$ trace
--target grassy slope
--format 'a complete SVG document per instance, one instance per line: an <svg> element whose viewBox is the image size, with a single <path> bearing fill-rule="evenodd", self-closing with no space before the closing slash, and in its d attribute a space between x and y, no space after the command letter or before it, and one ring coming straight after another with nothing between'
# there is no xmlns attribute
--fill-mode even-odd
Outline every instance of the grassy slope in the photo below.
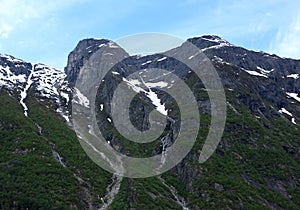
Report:
<svg viewBox="0 0 300 210"><path fill-rule="evenodd" d="M271 122L263 118L257 119L245 106L235 103L234 93L228 92L227 98L242 115L238 115L228 108L228 119L225 132L217 151L208 161L201 165L197 161L190 158L185 159L185 168L195 170L198 174L188 186L173 172L169 172L162 175L169 185L173 185L181 196L188 202L189 207L193 210L197 206L203 209L235 209L239 208L250 209L268 209L271 205L287 209L299 209L300 203L300 193L299 180L300 176L299 155L299 127L281 118L276 119ZM86 208L89 203L99 203L98 194L101 198L105 193L105 187L111 176L89 160L80 146L73 131L69 129L57 115L34 100L30 99L26 101L30 108L29 118L24 117L22 108L16 99L1 92L0 97L0 139L1 143L0 152L0 209L19 207L34 209L38 208L65 209L75 205L80 208ZM174 200L170 192L156 177L144 179L124 179L119 193L109 209L180 209ZM53 142L58 153L64 158L68 168L64 168L53 158L49 142ZM193 149L193 153L197 154L205 137L207 130L203 127L199 140ZM43 136L37 135L36 122L43 128ZM274 187L280 182L288 197ZM16 149L23 150L28 149L28 154L13 154ZM74 174L83 178L84 182L80 185ZM209 120L203 116L201 124L205 125ZM242 175L247 177L248 183L243 179Z"/></svg>
<svg viewBox="0 0 300 210"><path fill-rule="evenodd" d="M0 139L1 143L0 150L0 209L16 208L20 207L34 209L38 208L49 209L64 209L76 206L81 209L92 203L101 203L97 196L103 196L105 193L106 182L112 177L93 163L87 156L82 149L73 131L67 127L63 121L48 109L34 100L29 99L28 102L30 113L28 119L24 116L22 108L16 99L7 95L7 94L1 91L0 98ZM52 156L52 151L49 142L55 143L55 150L63 157L68 168L65 168L56 161ZM38 135L35 123L39 124L43 129L43 136ZM26 154L14 154L15 151L27 151ZM81 184L76 177L76 176L84 179Z"/></svg>
<svg viewBox="0 0 300 210"><path fill-rule="evenodd" d="M243 105L237 103L233 92L227 92L227 98L239 112L239 115L228 108L228 118L223 138L215 154L206 162L200 165L197 161L190 158L185 159L186 169L191 169L197 171L198 175L194 177L189 187L181 181L177 175L171 172L163 174L164 179L171 185L175 187L180 195L188 201L188 206L192 209L199 207L202 209L270 209L271 206L275 208L294 209L300 209L300 186L299 182L300 176L299 126L295 126L290 122L280 117L270 121L262 117L258 119ZM156 190L162 187L158 179L154 178L149 178L145 179L138 179L133 181L128 179L123 183L121 192L118 195L110 209L128 209L120 207L128 206L130 200L130 207L137 209L174 209L174 201L167 200L164 194L169 190ZM197 155L208 130L203 128L200 136L193 149L193 153ZM202 116L202 125L206 124L208 120L205 116ZM220 189L216 186L222 186Z"/></svg>

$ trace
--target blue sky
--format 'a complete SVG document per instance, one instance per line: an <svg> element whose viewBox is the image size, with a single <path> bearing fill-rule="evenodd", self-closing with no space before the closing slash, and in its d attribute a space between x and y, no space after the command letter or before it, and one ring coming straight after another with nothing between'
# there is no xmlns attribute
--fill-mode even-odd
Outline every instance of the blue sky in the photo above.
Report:
<svg viewBox="0 0 300 210"><path fill-rule="evenodd" d="M68 53L75 47L80 39L93 37L110 39L114 40L127 35L146 32L159 32L174 35L184 39L205 34L216 34L236 45L259 51L264 51L277 54L284 57L290 57L300 59L300 4L298 0L190 0L103 0L54 0L50 1L30 0L0 0L0 53L10 54L25 60L36 63L40 62L58 68L62 68L66 65Z"/></svg>

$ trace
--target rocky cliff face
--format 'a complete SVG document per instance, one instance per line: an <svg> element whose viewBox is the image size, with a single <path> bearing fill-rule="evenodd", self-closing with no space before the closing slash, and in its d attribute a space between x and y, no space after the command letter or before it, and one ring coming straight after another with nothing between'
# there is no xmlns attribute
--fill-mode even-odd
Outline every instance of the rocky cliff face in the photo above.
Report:
<svg viewBox="0 0 300 210"><path fill-rule="evenodd" d="M299 60L287 59L261 52L250 51L243 48L232 45L216 36L202 36L204 37L190 39L189 41L199 47L215 64L219 71L225 72L221 69L228 68L234 69L236 74L242 73L248 76L244 77L240 76L236 79L229 81L230 77L226 76L222 78L226 87L234 89L239 85L242 88L248 90L273 104L279 110L282 108L286 108L294 111L297 117L299 114L299 106L293 106L300 98L290 96L296 96L299 92L300 82L299 77L300 65Z"/></svg>
<svg viewBox="0 0 300 210"><path fill-rule="evenodd" d="M227 124L225 134L233 137L225 137L221 142L216 155L222 157L225 153L234 148L236 144L246 145L250 148L262 149L271 147L273 140L269 140L274 134L281 135L277 132L273 123L279 119L286 120L287 126L296 126L296 131L300 120L299 89L300 60L287 59L261 52L251 51L231 44L217 36L208 35L187 40L200 48L198 49L210 58L220 77L226 91L228 112L232 114L229 118L239 118L243 122L238 121ZM197 94L197 100L200 107L199 111L205 118L210 115L211 105L203 83L192 74L187 67L170 58L159 54L145 56L131 56L114 66L106 76L98 91L96 103L98 124L101 131L113 148L126 155L138 157L145 157L164 152L173 142L179 130L178 117L179 112L173 98L155 88L162 84L145 84L138 80L128 79L129 75L140 70L146 71L152 68L171 69L178 76L189 85L193 92ZM168 115L173 120L168 120L165 132L157 142L140 145L134 143L130 143L118 134L114 127L112 120L110 104L115 90L122 80L126 82L129 87L138 93L132 102L130 109L132 118L131 123L140 130L147 130L149 126L149 113L154 109L158 109L160 105L164 105L163 109L168 110ZM213 189L221 194L225 191L223 184L215 182L212 187L202 179L213 171L206 166L196 166L201 148L199 143L180 164L173 168L170 173L179 178L184 185L185 190L189 191L201 200L212 201L207 189ZM75 63L78 58L83 61L91 56L86 53L86 49L93 48L104 41L85 40L80 42L70 56L69 64L66 68L66 73L70 75L69 79L70 83L76 81L76 72L83 66L84 62ZM285 188L280 186L287 185L294 186L288 189L296 189L298 185L289 179L275 177L267 172L262 172L262 178L270 190L278 192L288 199ZM239 176L246 183L257 189L259 188L255 181L251 179L243 171L252 170L257 172L253 163L248 169L240 169ZM274 209L280 209L280 204L259 196L255 201ZM300 140L294 138L288 147L282 146L285 151L297 150ZM155 104L146 91L140 90L142 88L151 89L160 100L160 104ZM199 140L206 134L208 125L206 121L203 126L203 130L199 136ZM242 160L246 157L242 152L238 151L235 155ZM245 205L245 201L232 205L240 209ZM293 158L298 159L299 154L288 152ZM166 80L165 86L172 86L172 81ZM201 204L191 205L192 209L197 209ZM83 53L76 57L74 51ZM297 176L293 170L289 176ZM181 46L173 52L180 52ZM256 128L249 124L258 124ZM282 144L286 145L286 140L282 140ZM271 187L270 182L278 187ZM226 192L236 194L228 189ZM143 71L139 74L143 79ZM187 200L192 201L191 197L188 196ZM248 113L254 118L249 119ZM264 131L259 130L260 125ZM201 189L200 185L206 189Z"/></svg>
<svg viewBox="0 0 300 210"><path fill-rule="evenodd" d="M74 81L75 82L81 67L83 66L86 61L90 58L90 56L102 47L109 43L109 40L101 39L84 39L86 40L81 40L73 51L69 54L68 59L68 63L66 67L65 66L65 71L67 75L66 79L71 83L74 85Z"/></svg>

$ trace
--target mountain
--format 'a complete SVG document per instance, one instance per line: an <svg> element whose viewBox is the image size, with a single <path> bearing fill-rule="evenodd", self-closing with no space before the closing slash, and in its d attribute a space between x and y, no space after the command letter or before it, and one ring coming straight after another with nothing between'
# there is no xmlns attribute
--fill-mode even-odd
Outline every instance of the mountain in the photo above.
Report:
<svg viewBox="0 0 300 210"><path fill-rule="evenodd" d="M0 209L36 209L40 208L59 209L212 209L298 209L300 205L299 125L300 119L300 60L282 58L262 52L256 52L236 46L217 36L206 35L186 40L196 46L209 58L220 77L225 90L227 107L227 119L224 133L215 153L203 164L199 164L199 155L209 130L211 118L211 105L205 85L190 72L188 68L172 58L159 54L143 56L130 56L120 47L111 41L103 39L86 39L81 41L69 55L67 65L63 71L40 64L32 64L8 55L0 55L0 137L1 141L0 158ZM127 58L113 67L98 88L95 102L97 123L104 137L115 150L123 154L136 157L147 157L165 152L169 146L173 144L179 131L180 112L177 104L171 96L159 90L159 86L172 87L172 80L166 79L164 84L137 81L127 77L138 70L155 68L170 69L187 84L195 94L199 108L201 127L194 147L181 162L169 171L159 176L141 179L124 178L108 173L91 161L82 148L73 129L71 100L80 105L88 105L75 87L80 73L86 69L85 64L93 58L90 68L95 78L103 73L96 67L104 64L95 56L99 56L109 64L117 56ZM158 141L144 144L130 142L119 134L114 127L110 102L117 87L122 81L138 94L133 99L130 109L132 124L139 130L149 130L149 113L155 109L168 116L167 124L163 134ZM184 46L180 46L166 53L185 55ZM148 75L142 72L141 78Z"/></svg>

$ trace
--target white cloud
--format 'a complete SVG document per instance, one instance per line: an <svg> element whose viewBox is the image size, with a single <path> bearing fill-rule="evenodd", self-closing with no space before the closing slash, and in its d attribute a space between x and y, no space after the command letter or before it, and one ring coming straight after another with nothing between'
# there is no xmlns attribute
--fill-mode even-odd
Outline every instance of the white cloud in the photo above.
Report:
<svg viewBox="0 0 300 210"><path fill-rule="evenodd" d="M281 27L278 31L276 36L272 42L271 43L269 52L270 51L281 56L295 58L299 59L300 57L300 12L295 18L291 24L286 27Z"/></svg>

